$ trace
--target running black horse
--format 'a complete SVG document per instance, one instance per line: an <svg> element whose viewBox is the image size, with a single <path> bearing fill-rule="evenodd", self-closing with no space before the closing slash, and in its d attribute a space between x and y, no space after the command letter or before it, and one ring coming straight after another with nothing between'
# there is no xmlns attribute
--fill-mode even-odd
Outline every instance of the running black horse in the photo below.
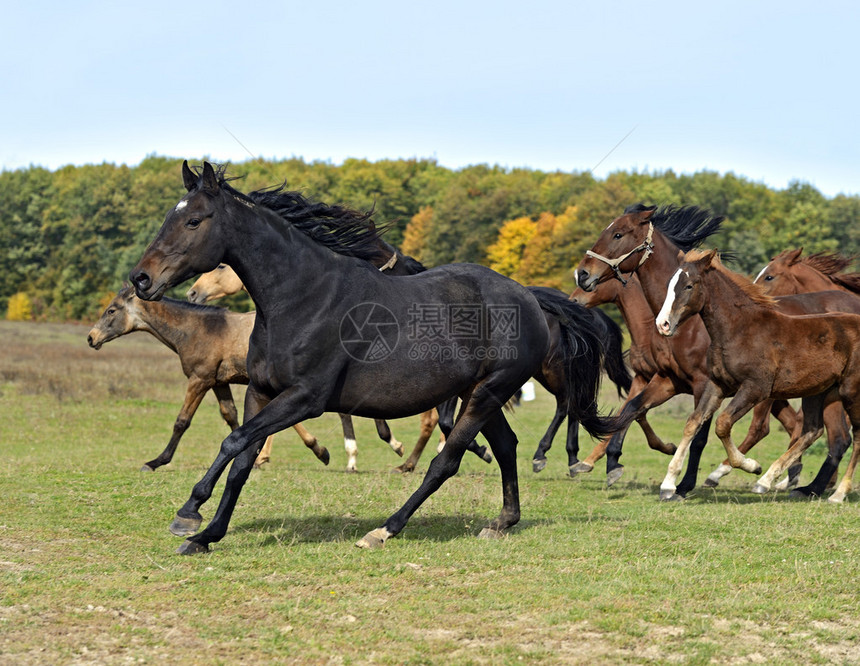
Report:
<svg viewBox="0 0 860 666"><path fill-rule="evenodd" d="M187 193L167 214L160 231L129 276L140 298L159 299L167 289L225 262L235 269L258 308L247 361L250 383L246 394L244 423L223 441L218 455L170 526L171 533L189 537L178 550L182 555L202 552L225 535L231 515L264 437L329 410L373 418L396 418L420 413L457 394L463 399L460 415L441 454L434 458L419 488L398 511L356 543L361 547L379 547L400 532L416 509L458 469L467 444L481 431L489 442L502 472L503 511L480 534L484 537L497 537L520 519L515 436L502 413L502 406L542 364L551 341L543 307L527 288L484 267L467 264L444 265L413 276L395 277L383 275L367 261L377 249L377 232L368 217L343 207L311 203L299 195L277 188L244 195L229 185L222 171L207 163L196 173L185 162L181 170ZM595 397L599 381L600 341L587 316L572 308L564 325L571 401L579 406L577 417L589 433L599 436L612 431L615 422L597 413ZM200 511L229 462L233 461L215 517L201 532L195 534L203 521Z"/></svg>

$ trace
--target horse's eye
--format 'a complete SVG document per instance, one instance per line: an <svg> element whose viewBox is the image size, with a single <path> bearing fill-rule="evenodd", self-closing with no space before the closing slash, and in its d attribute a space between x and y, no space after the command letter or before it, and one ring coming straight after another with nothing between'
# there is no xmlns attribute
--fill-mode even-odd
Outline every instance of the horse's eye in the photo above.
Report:
<svg viewBox="0 0 860 666"><path fill-rule="evenodd" d="M614 239L620 239L622 238L622 234L621 233L617 233L614 235Z"/></svg>
<svg viewBox="0 0 860 666"><path fill-rule="evenodd" d="M690 284L686 285L685 285L684 289L686 290L690 290L694 287Z"/></svg>
<svg viewBox="0 0 860 666"><path fill-rule="evenodd" d="M195 229L200 225L201 221L199 218L190 218L186 223L186 227L190 229Z"/></svg>
<svg viewBox="0 0 860 666"><path fill-rule="evenodd" d="M768 275L764 277L765 281L769 281L773 280L773 276L772 275Z"/></svg>
<svg viewBox="0 0 860 666"><path fill-rule="evenodd" d="M217 266L217 270L223 270L227 268L226 264L220 264Z"/></svg>
<svg viewBox="0 0 860 666"><path fill-rule="evenodd" d="M107 310L107 314L109 315L113 315L116 311L114 308L110 308Z"/></svg>

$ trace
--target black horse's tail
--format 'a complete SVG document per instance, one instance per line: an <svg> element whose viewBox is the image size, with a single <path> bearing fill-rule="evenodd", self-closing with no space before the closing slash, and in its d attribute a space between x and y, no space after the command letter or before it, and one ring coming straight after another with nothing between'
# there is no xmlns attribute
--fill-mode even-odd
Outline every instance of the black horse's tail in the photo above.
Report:
<svg viewBox="0 0 860 666"><path fill-rule="evenodd" d="M586 310L594 316L594 318L604 344L603 368L610 380L616 385L619 398L627 394L632 386L632 376L625 362L625 356L622 348L623 344L623 333L619 325L608 315L598 308Z"/></svg>
<svg viewBox="0 0 860 666"><path fill-rule="evenodd" d="M594 437L603 438L616 430L616 418L602 416L598 413L597 400L605 349L602 339L594 318L586 308L567 299L565 294L550 289L530 287L530 291L536 299L542 310L557 320L560 328L560 350L565 370L568 399L568 413L579 420L580 424Z"/></svg>

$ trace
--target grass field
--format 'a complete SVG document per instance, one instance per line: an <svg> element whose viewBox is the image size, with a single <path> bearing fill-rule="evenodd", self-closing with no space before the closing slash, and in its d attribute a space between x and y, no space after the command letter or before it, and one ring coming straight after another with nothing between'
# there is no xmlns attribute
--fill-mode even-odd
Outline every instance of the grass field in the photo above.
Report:
<svg viewBox="0 0 860 666"><path fill-rule="evenodd" d="M251 475L225 539L204 556L184 557L173 554L180 541L166 527L212 459L226 431L212 396L206 398L170 466L151 474L137 471L166 445L186 385L175 356L149 336L135 333L96 352L86 347L86 326L0 322L0 443L0 664L250 663L372 663L845 664L860 663L858 493L841 506L751 494L752 477L735 471L715 490L700 488L684 503L661 504L656 498L668 458L647 450L635 425L625 445L623 479L607 491L602 465L585 478L569 479L561 435L544 473L533 475L530 458L552 412L552 399L539 389L536 401L523 404L510 419L520 439L519 466L523 519L504 540L486 541L474 537L501 506L500 472L468 454L460 471L419 510L402 534L377 551L358 550L352 543L395 511L417 486L421 476L390 473L399 460L375 435L372 422L357 419L360 473L347 475L338 419L332 414L305 424L332 452L331 466L323 467L289 430L276 436L271 464ZM651 414L652 425L668 440L677 441L691 402L678 399ZM775 430L752 454L766 467L784 449L788 437ZM417 434L418 418L392 421L394 434L410 446ZM703 462L701 479L724 457L713 436ZM819 443L807 458L802 480L807 483L822 460L823 448ZM203 513L211 518L221 485ZM607 388L606 409L618 405Z"/></svg>

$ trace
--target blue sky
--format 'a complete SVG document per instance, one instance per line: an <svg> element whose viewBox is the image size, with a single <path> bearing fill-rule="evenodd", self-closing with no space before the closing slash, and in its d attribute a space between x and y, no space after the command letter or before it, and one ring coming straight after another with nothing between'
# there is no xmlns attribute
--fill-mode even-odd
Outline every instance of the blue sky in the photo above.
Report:
<svg viewBox="0 0 860 666"><path fill-rule="evenodd" d="M731 1L716 3L611 1L586 3L542 1L314 2L177 3L35 2L5 6L0 35L4 66L0 78L0 160L2 168L109 162L135 164L149 154L239 162L253 156L339 161L348 158L429 157L452 169L475 163L569 171L591 170L600 178L615 170L729 171L780 189L795 179L811 183L827 195L860 193L860 6L853 2Z"/></svg>

